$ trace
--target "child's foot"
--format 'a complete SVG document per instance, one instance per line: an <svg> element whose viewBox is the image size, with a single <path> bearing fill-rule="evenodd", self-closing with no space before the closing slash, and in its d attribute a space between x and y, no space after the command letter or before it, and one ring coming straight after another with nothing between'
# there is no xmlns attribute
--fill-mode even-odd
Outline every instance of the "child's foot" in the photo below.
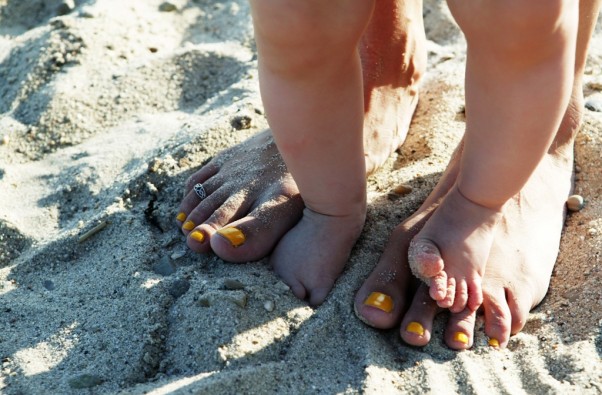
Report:
<svg viewBox="0 0 602 395"><path fill-rule="evenodd" d="M187 243L192 250L199 252L213 251L224 260L238 262L257 260L268 255L285 234L271 261L277 271L299 297L308 298L313 305L321 303L344 266L352 246L359 233L359 222L364 222L361 215L354 218L329 217L304 209L298 190L279 154L270 133L266 131L220 154L191 177L187 185L186 194L178 213L177 224L187 236ZM420 7L415 7L416 16L411 24L393 28L404 30L382 39L381 29L368 29L362 41L362 58L366 104L364 138L366 169L369 173L382 164L404 141L418 100L417 92L419 81L426 66L425 40ZM374 15L387 15L392 24L391 15L407 13L403 8L411 3L395 8L395 1L378 2ZM207 195L202 201L192 189L196 183L202 183ZM394 60L387 55L394 50L404 55ZM371 23L382 23L377 17Z"/></svg>
<svg viewBox="0 0 602 395"><path fill-rule="evenodd" d="M510 334L518 333L525 324L529 311L543 299L547 291L552 270L556 259L564 219L565 201L571 190L574 137L581 117L582 97L576 94L570 105L553 146L554 150L548 153L519 195L506 204L503 216L496 228L483 279L483 300L482 309L485 315L485 330L492 346L506 347ZM355 306L357 316L372 327L388 329L401 322L400 332L403 339L410 344L420 346L429 343L434 317L440 309L430 296L428 287L422 283L413 295L408 294L409 284L413 281L406 256L410 242L437 208L439 202L454 185L457 177L461 150L454 156L436 188L418 211L394 230L387 246L378 264L356 295ZM474 329L475 312L466 309L451 315L446 328L445 343L453 349L465 349L472 346ZM385 273L397 273L386 277Z"/></svg>
<svg viewBox="0 0 602 395"><path fill-rule="evenodd" d="M474 312L482 302L481 280L490 251L496 226L502 215L500 211L481 206L469 200L454 186L443 198L437 209L416 236L411 241L408 252L409 264L413 274L424 281L429 287L429 295L443 308L448 308L453 312L461 312L465 307Z"/></svg>

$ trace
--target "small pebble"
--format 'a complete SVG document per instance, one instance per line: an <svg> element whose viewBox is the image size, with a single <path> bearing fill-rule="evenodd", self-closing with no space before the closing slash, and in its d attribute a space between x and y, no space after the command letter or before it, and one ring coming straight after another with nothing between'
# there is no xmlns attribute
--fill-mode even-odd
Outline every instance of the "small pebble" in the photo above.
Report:
<svg viewBox="0 0 602 395"><path fill-rule="evenodd" d="M74 10L75 8L75 4L73 0L63 0L59 6L57 8L57 15L62 16L68 14Z"/></svg>
<svg viewBox="0 0 602 395"><path fill-rule="evenodd" d="M227 298L230 301L242 308L245 308L248 300L247 294L241 291L237 291L237 292L228 293Z"/></svg>
<svg viewBox="0 0 602 395"><path fill-rule="evenodd" d="M199 298L198 302L200 306L205 307L210 307L212 304L212 302L210 298L206 296L202 296L204 297Z"/></svg>
<svg viewBox="0 0 602 395"><path fill-rule="evenodd" d="M581 210L584 206L584 200L582 196L578 195L572 195L570 196L569 196L566 203L569 210L573 212L577 212Z"/></svg>
<svg viewBox="0 0 602 395"><path fill-rule="evenodd" d="M164 12L172 12L177 10L177 6L170 2L165 2L161 3L159 7L159 11Z"/></svg>
<svg viewBox="0 0 602 395"><path fill-rule="evenodd" d="M232 118L231 123L231 124L235 129L239 130L248 129L252 127L253 120L250 116L245 114L246 115L238 115Z"/></svg>
<svg viewBox="0 0 602 395"><path fill-rule="evenodd" d="M158 194L158 192L159 192L157 188L153 183L149 182L147 182L146 185L149 192L154 195Z"/></svg>
<svg viewBox="0 0 602 395"><path fill-rule="evenodd" d="M44 280L43 283L44 288L50 291L54 290L55 288L55 287L54 283L50 280Z"/></svg>
<svg viewBox="0 0 602 395"><path fill-rule="evenodd" d="M171 262L169 258L170 257L165 256L163 257L162 257L160 261L154 265L153 264L152 270L157 274L164 276L168 276L176 272L176 268Z"/></svg>
<svg viewBox="0 0 602 395"><path fill-rule="evenodd" d="M602 112L602 100L600 99L595 98L591 98L586 101L585 106L588 110L595 112Z"/></svg>
<svg viewBox="0 0 602 395"><path fill-rule="evenodd" d="M597 235L598 232L597 229L593 228L589 228L587 232L589 236L593 236Z"/></svg>
<svg viewBox="0 0 602 395"><path fill-rule="evenodd" d="M80 389L91 388L100 385L105 381L100 377L95 375L87 374L83 374L73 378L69 380L69 387L76 389Z"/></svg>
<svg viewBox="0 0 602 395"><path fill-rule="evenodd" d="M403 196L408 194L412 192L413 188L409 185L405 184L400 184L393 189L393 192L398 195Z"/></svg>
<svg viewBox="0 0 602 395"><path fill-rule="evenodd" d="M186 251L184 250L179 250L181 251L176 251L172 253L171 258L172 260L176 260L181 258L185 256L186 255Z"/></svg>
<svg viewBox="0 0 602 395"><path fill-rule="evenodd" d="M170 285L169 290L169 292L171 296L177 299L183 295L189 290L190 286L190 285L189 281L182 279L178 279L180 280L176 280Z"/></svg>
<svg viewBox="0 0 602 395"><path fill-rule="evenodd" d="M225 289L230 290L241 290L245 288L245 285L241 282L237 280L233 279L225 279L223 284Z"/></svg>
<svg viewBox="0 0 602 395"><path fill-rule="evenodd" d="M264 304L264 309L269 312L272 312L274 310L275 306L273 301L269 300L266 300Z"/></svg>
<svg viewBox="0 0 602 395"><path fill-rule="evenodd" d="M10 141L10 139L8 135L4 135L1 141L0 142L1 144L0 145L8 145Z"/></svg>

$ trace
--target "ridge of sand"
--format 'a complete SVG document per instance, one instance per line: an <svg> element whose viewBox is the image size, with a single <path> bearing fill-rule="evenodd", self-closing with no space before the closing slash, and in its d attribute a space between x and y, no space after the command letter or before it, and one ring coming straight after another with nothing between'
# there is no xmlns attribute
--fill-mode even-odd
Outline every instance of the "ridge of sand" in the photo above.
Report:
<svg viewBox="0 0 602 395"><path fill-rule="evenodd" d="M200 256L190 253L172 223L186 177L215 154L266 127L259 98L251 24L247 1L69 0L0 0L0 142L0 182L0 392L9 394L74 393L359 393L602 393L602 302L600 256L602 249L602 112L586 111L584 125L577 143L577 191L587 199L585 209L568 217L549 295L530 317L525 329L502 351L489 350L479 319L474 349L454 353L441 343L445 317L438 318L432 343L422 349L403 346L395 330L386 332L370 329L353 316L352 297L377 260L391 229L415 210L434 185L464 129L462 113L464 45L443 1L427 0L424 11L429 42L429 73L406 145L369 180L369 214L366 229L352 255L348 268L323 306L313 310L295 298L263 261L241 265L227 264L212 255ZM586 101L602 103L602 27L597 28L586 75ZM413 192L394 200L387 193L401 182L412 184ZM241 115L252 121L250 129L237 130L230 122ZM103 222L107 226L81 244L78 237Z"/></svg>

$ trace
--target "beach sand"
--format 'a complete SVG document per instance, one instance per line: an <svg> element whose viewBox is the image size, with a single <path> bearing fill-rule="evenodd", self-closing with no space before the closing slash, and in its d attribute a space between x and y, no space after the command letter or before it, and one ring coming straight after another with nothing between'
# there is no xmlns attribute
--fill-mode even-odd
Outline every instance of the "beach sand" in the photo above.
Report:
<svg viewBox="0 0 602 395"><path fill-rule="evenodd" d="M185 179L214 155L267 127L259 97L252 27L246 0L224 1L0 0L0 392L8 394L93 393L212 393L460 393L493 394L602 393L602 262L602 27L597 26L584 83L588 108L576 148L576 192L585 197L585 209L569 214L548 296L532 313L524 329L503 351L490 349L479 318L473 349L454 353L442 343L446 314L438 316L432 343L422 349L403 345L396 330L380 331L366 326L353 315L352 297L376 263L391 229L414 211L431 191L464 130L463 95L464 42L443 1L426 1L424 10L429 41L429 70L406 145L369 179L369 210L367 224L344 273L323 305L314 309L294 297L264 261L242 264L225 263L213 255L198 255L188 251L174 221ZM412 185L412 193L394 198L388 193L400 183Z"/></svg>

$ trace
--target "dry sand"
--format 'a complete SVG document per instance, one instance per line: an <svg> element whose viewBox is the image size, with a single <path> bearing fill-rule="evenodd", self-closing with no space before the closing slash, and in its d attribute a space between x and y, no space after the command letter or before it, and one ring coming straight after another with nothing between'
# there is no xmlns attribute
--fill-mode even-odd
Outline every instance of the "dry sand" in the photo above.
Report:
<svg viewBox="0 0 602 395"><path fill-rule="evenodd" d="M577 192L585 197L586 208L569 216L549 295L531 315L526 327L502 352L488 348L480 320L473 350L453 353L441 341L446 316L437 319L433 343L421 349L402 345L395 330L381 332L367 327L352 314L353 294L375 264L392 227L415 210L436 182L462 132L464 43L443 2L431 0L425 6L429 45L430 69L408 142L380 171L369 179L369 221L344 274L323 306L313 310L293 296L263 261L240 265L225 263L213 255L201 256L189 253L173 223L184 180L201 164L222 150L265 128L257 86L256 63L247 1L173 0L170 7L157 0L52 0L0 0L0 389L6 394L79 393L467 393L602 393L602 277L600 255L602 248L602 113L588 110L577 145ZM592 48L585 86L589 107L602 106L602 32L599 26ZM413 192L399 199L389 199L388 192L402 181L413 186ZM101 223L107 226L80 244L79 237ZM238 117L251 122L250 128L240 130L231 124Z"/></svg>

